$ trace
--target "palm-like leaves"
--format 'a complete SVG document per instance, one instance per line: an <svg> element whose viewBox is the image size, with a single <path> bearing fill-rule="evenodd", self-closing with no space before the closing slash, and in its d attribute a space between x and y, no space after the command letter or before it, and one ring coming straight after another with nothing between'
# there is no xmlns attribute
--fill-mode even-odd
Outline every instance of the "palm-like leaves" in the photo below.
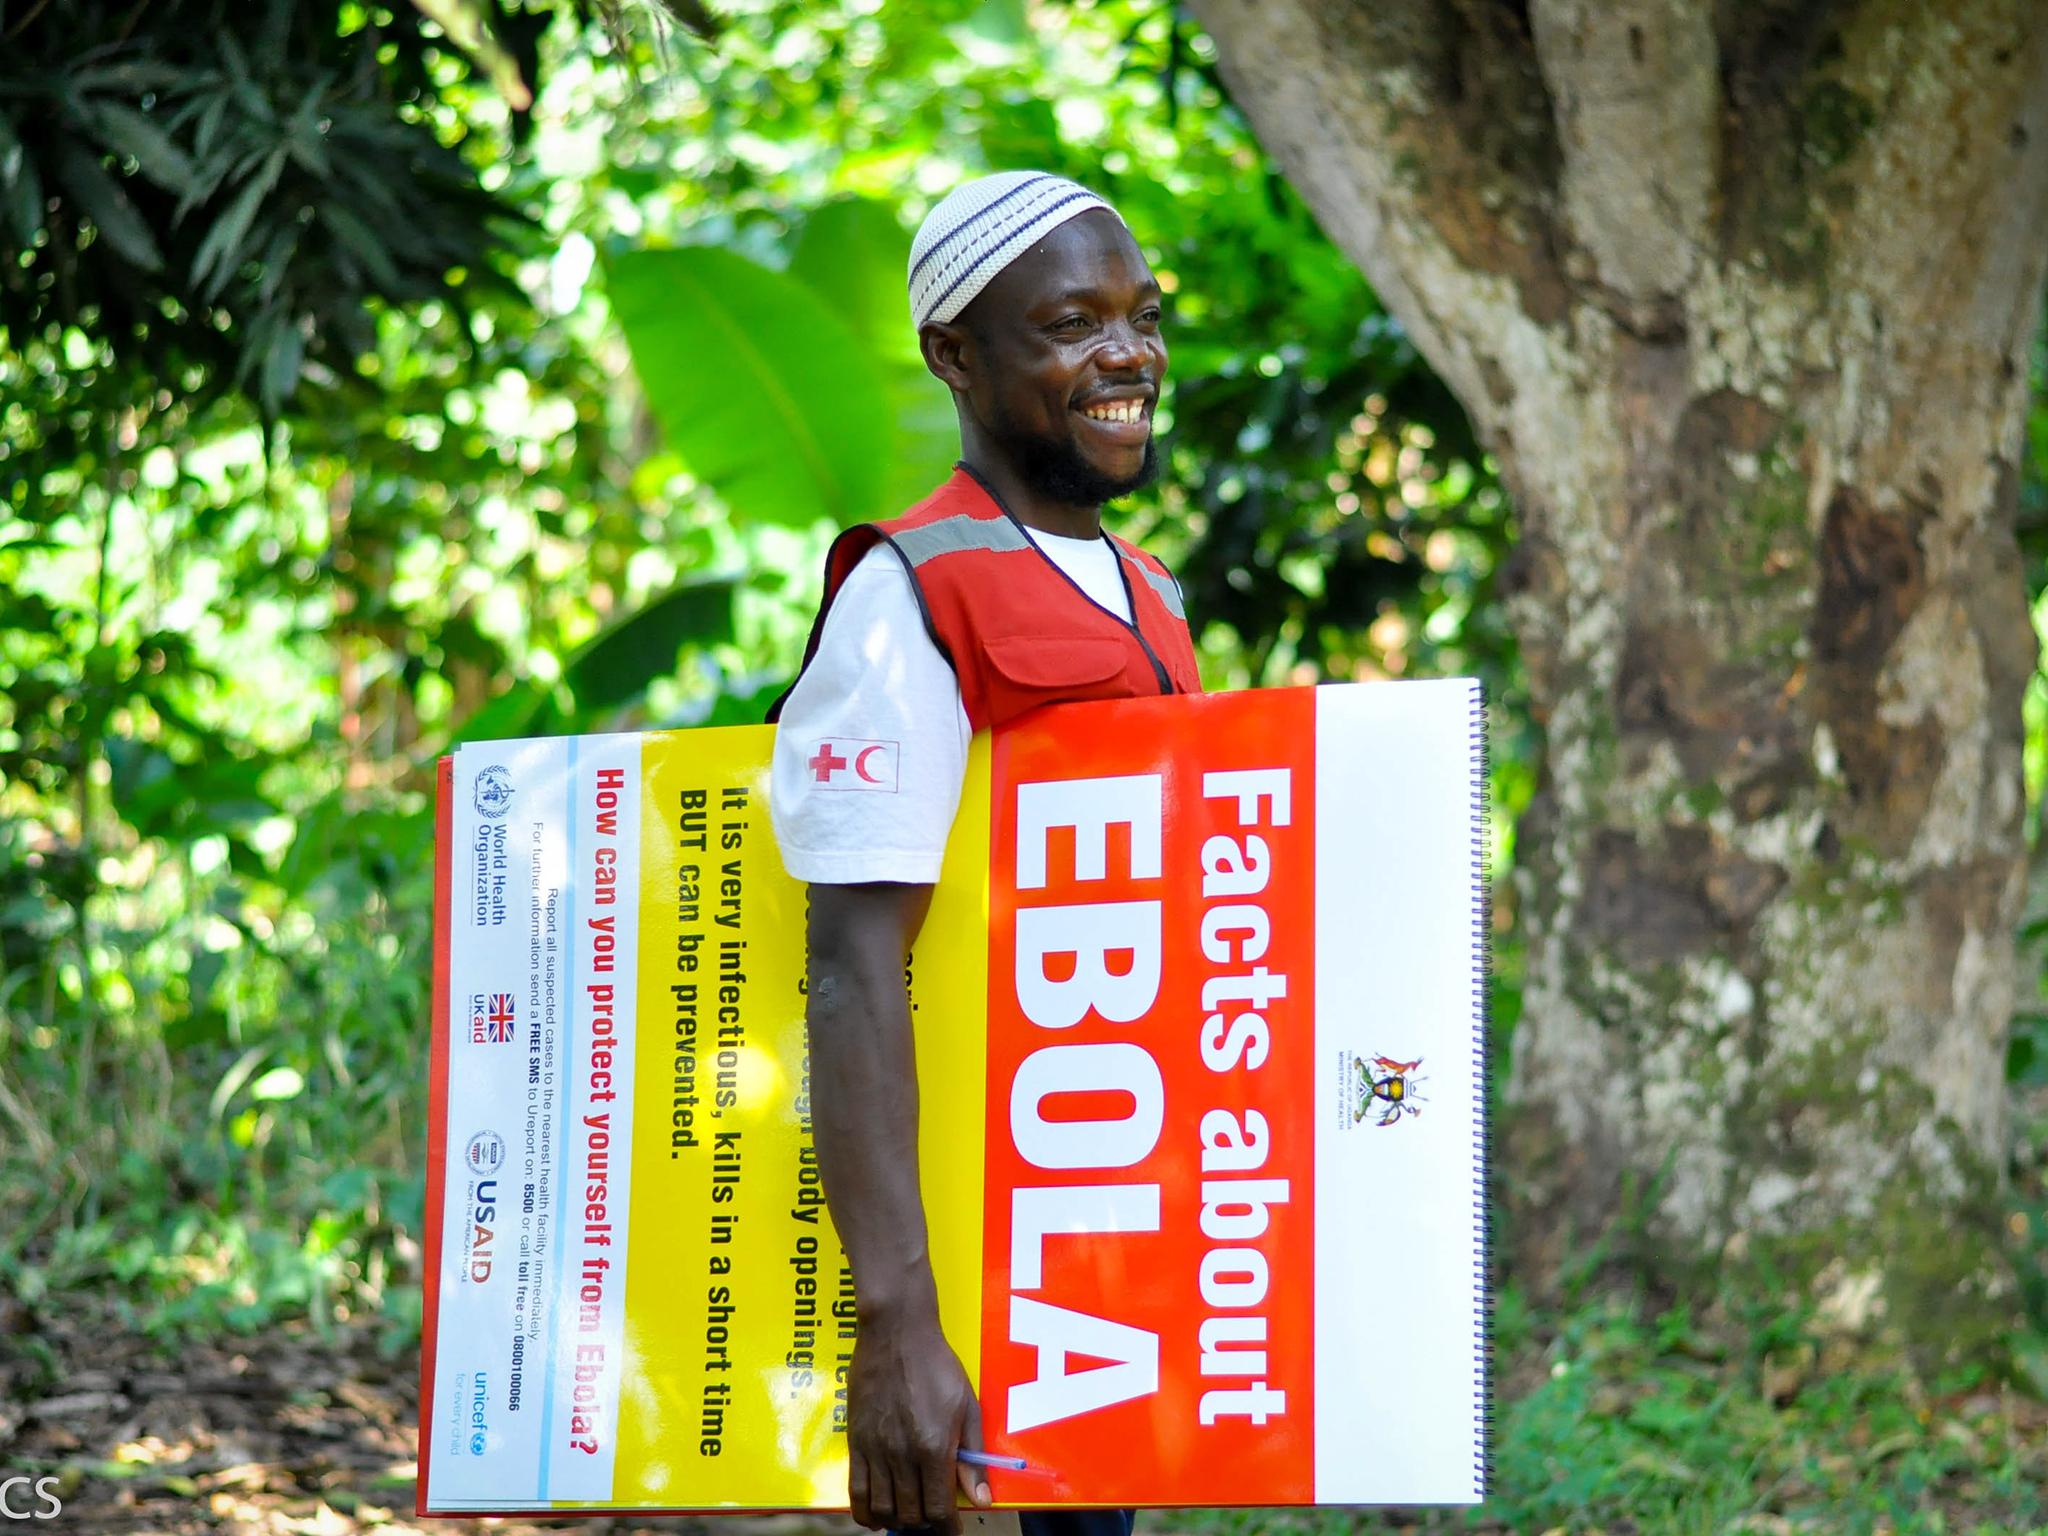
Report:
<svg viewBox="0 0 2048 1536"><path fill-rule="evenodd" d="M34 17L0 56L0 255L0 328L20 342L75 324L106 340L137 377L249 392L269 416L283 408L310 363L342 376L369 343L373 302L409 303L436 297L459 304L470 284L489 279L492 223L510 211L478 187L472 166L437 136L420 16L400 6L386 25L352 23L339 1L169 0L143 8L88 0Z"/></svg>

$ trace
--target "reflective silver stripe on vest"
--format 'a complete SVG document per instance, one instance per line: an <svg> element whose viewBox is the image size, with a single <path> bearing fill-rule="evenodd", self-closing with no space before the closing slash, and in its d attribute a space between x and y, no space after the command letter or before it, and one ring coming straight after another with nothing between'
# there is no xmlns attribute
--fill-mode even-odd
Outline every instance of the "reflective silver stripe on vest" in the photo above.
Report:
<svg viewBox="0 0 2048 1536"><path fill-rule="evenodd" d="M1029 547L1026 537L1008 518L979 518L963 514L956 514L921 526L891 534L892 541L913 567L942 554L978 550L996 552L1018 551Z"/></svg>
<svg viewBox="0 0 2048 1536"><path fill-rule="evenodd" d="M1142 561L1119 546L1118 552L1130 567L1144 578L1161 602L1174 617L1185 622L1186 616L1181 594L1177 584L1171 577L1154 571Z"/></svg>

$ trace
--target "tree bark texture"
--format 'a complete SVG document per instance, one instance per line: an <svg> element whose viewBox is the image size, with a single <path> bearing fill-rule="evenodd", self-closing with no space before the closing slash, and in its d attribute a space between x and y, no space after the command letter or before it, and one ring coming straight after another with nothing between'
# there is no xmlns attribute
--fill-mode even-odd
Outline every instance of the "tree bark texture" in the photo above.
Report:
<svg viewBox="0 0 2048 1536"><path fill-rule="evenodd" d="M1513 491L1522 530L1506 583L1547 752L1544 786L1517 836L1529 961L1502 1175L1517 1208L1577 1216L1542 1228L1583 1233L1635 1190L1651 1233L1695 1255L1763 1241L1826 1294L1879 1297L1895 1318L1972 1296L1995 1307L2002 1280L1988 1210L2008 1153L2004 1075L2023 871L2022 694L2036 657L2013 532L2029 367L2048 257L2048 5L2032 0L1194 0L1233 94L1269 150L1465 405Z"/></svg>

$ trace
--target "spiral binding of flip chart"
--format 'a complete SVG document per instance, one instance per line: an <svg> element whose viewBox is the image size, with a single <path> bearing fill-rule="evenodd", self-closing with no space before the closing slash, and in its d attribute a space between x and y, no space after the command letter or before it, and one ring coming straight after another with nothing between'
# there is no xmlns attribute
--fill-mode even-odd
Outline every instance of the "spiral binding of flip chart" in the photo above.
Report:
<svg viewBox="0 0 2048 1536"><path fill-rule="evenodd" d="M1480 1237L1474 1267L1474 1323L1479 1343L1475 1362L1479 1407L1475 1453L1476 1496L1484 1500L1490 1488L1493 1429L1492 1375L1493 1311L1490 1278L1493 1238L1489 1185L1491 1151L1490 1108L1491 1082L1492 909L1491 890L1490 746L1484 685L1476 681L1471 684L1469 733L1471 786L1470 790L1473 978L1472 987L1473 1077L1481 1109L1473 1161L1473 1216Z"/></svg>

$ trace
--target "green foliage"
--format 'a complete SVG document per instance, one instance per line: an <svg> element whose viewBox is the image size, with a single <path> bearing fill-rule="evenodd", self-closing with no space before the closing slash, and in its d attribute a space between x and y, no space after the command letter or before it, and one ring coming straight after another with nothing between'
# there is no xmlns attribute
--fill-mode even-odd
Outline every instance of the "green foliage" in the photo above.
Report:
<svg viewBox="0 0 2048 1536"><path fill-rule="evenodd" d="M465 301L491 282L496 229L513 211L481 187L454 134L444 141L432 110L438 98L461 95L414 9L296 1L166 0L146 5L84 0L35 8L7 28L0 77L0 327L19 348L79 326L110 350L112 364L145 395L159 383L185 395L244 390L274 416L308 370L328 384L347 376L374 339L371 302Z"/></svg>
<svg viewBox="0 0 2048 1536"><path fill-rule="evenodd" d="M958 423L949 392L925 367L917 339L907 323L906 277L912 239L889 204L866 198L845 196L808 211L791 247L787 271L820 297L851 332L880 375L889 420L888 451L872 446L884 465L877 505L887 517L919 500L948 475L959 451Z"/></svg>
<svg viewBox="0 0 2048 1536"><path fill-rule="evenodd" d="M958 427L949 392L927 371L906 317L904 282L911 240L888 204L841 197L805 215L789 247L786 270L776 271L724 250L703 247L625 252L611 261L606 282L612 310L628 340L648 403L688 469L741 519L809 525L823 515L837 527L893 515L920 498L945 477L958 454Z"/></svg>
<svg viewBox="0 0 2048 1536"><path fill-rule="evenodd" d="M740 517L805 525L823 514L842 526L883 515L880 490L893 436L882 375L853 334L806 284L713 247L630 253L613 262L607 277L611 307L632 346L639 377L651 407L690 471Z"/></svg>
<svg viewBox="0 0 2048 1536"><path fill-rule="evenodd" d="M465 718L458 733L461 741L569 733L637 703L654 683L672 674L680 650L731 638L734 580L720 578L689 581L655 598L591 638L564 662L560 684L549 686L531 682L515 686Z"/></svg>

